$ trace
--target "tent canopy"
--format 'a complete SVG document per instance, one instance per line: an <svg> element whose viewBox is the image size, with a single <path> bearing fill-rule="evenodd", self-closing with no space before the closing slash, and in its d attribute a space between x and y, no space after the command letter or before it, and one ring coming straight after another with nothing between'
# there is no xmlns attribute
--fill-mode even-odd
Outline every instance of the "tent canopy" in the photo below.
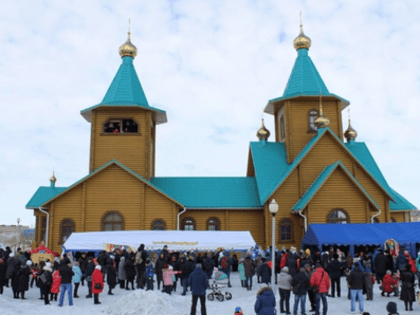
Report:
<svg viewBox="0 0 420 315"><path fill-rule="evenodd" d="M97 252L106 249L106 244L121 245L130 246L134 251L138 248L140 244L144 244L147 250L161 249L166 244L169 250L216 250L217 248L232 249L240 251L247 250L256 245L254 239L249 231L179 231L165 230L163 231L138 230L134 231L113 231L91 232L72 233L63 246L64 252L89 251Z"/></svg>
<svg viewBox="0 0 420 315"><path fill-rule="evenodd" d="M316 245L320 248L324 245L383 245L386 240L391 238L395 240L401 245L405 246L411 255L416 254L416 243L420 243L420 222L410 222L406 223L378 223L368 224L364 223L356 224L310 224L306 233L302 241L302 247L307 247Z"/></svg>

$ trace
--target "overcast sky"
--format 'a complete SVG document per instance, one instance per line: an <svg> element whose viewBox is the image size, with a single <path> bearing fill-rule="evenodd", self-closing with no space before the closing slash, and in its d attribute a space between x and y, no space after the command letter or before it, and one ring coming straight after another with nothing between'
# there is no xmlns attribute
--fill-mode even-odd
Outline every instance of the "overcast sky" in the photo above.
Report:
<svg viewBox="0 0 420 315"><path fill-rule="evenodd" d="M157 127L157 176L245 176L250 141L256 141L256 133L264 116L268 129L273 133L273 116L262 113L267 101L282 95L297 55L292 43L299 32L299 11L302 11L304 31L313 41L309 53L329 91L350 101L352 125L359 134L357 140L366 142L390 186L419 208L420 202L419 185L420 53L420 1L231 1L227 0L215 1L2 1L0 13L0 101L3 131L0 136L0 224L15 224L18 216L25 225L34 224L33 211L24 207L39 186L48 186L54 168L58 186L68 186L88 174L90 124L80 115L80 111L97 104L102 100L121 62L117 49L125 42L129 17L131 21L132 42L139 49L134 64L150 105L167 111L168 123ZM347 110L343 114L343 126L347 129Z"/></svg>

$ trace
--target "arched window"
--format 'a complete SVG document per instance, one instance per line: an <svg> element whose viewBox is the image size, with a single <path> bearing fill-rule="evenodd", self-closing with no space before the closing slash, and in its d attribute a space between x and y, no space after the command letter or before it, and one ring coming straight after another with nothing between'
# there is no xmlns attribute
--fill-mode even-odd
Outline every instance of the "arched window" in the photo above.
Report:
<svg viewBox="0 0 420 315"><path fill-rule="evenodd" d="M195 221L194 219L189 217L190 218L187 218L183 219L182 224L182 230L195 230L196 228Z"/></svg>
<svg viewBox="0 0 420 315"><path fill-rule="evenodd" d="M123 230L124 226L124 221L122 216L117 212L108 212L103 216L102 221L102 230L105 231L112 231Z"/></svg>
<svg viewBox="0 0 420 315"><path fill-rule="evenodd" d="M293 227L292 222L290 219L284 218L286 219L282 219L279 223L279 230L280 242L288 242L293 241Z"/></svg>
<svg viewBox="0 0 420 315"><path fill-rule="evenodd" d="M212 217L207 220L207 230L212 231L220 230L220 220L218 218Z"/></svg>
<svg viewBox="0 0 420 315"><path fill-rule="evenodd" d="M151 229L152 230L165 230L166 228L166 224L164 220L162 219L156 219L152 222Z"/></svg>
<svg viewBox="0 0 420 315"><path fill-rule="evenodd" d="M111 119L107 121L104 125L103 132L109 134L113 134L134 133L138 133L138 124L132 119L121 119L116 118L118 119Z"/></svg>
<svg viewBox="0 0 420 315"><path fill-rule="evenodd" d="M373 221L373 223L380 223L380 221L376 216Z"/></svg>
<svg viewBox="0 0 420 315"><path fill-rule="evenodd" d="M346 224L351 222L347 213L344 209L333 209L327 216L327 223L340 224Z"/></svg>
<svg viewBox="0 0 420 315"><path fill-rule="evenodd" d="M40 241L42 241L46 242L46 217L41 217L41 226Z"/></svg>
<svg viewBox="0 0 420 315"><path fill-rule="evenodd" d="M308 132L314 132L318 129L317 128L315 125L315 120L318 116L318 111L314 109L313 109L309 111L308 115L309 121L309 125Z"/></svg>
<svg viewBox="0 0 420 315"><path fill-rule="evenodd" d="M60 242L62 243L66 242L66 241L75 230L75 224L73 220L71 219L64 219L61 221L60 232Z"/></svg>

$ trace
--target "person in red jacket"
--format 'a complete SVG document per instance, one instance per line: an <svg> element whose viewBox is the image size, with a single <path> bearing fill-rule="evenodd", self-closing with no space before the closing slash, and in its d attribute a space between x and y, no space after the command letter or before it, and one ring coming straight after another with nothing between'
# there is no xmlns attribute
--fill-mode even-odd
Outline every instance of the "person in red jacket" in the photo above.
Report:
<svg viewBox="0 0 420 315"><path fill-rule="evenodd" d="M103 290L104 286L104 282L103 277L101 270L101 265L97 265L95 268L94 272L92 274L92 292L94 295L94 304L99 304L102 302L99 302L99 295Z"/></svg>
<svg viewBox="0 0 420 315"><path fill-rule="evenodd" d="M390 296L390 293L394 291L394 287L396 284L397 283L395 279L392 278L392 272L389 270L387 270L386 273L385 277L384 275L382 286L383 284L383 290L381 294L383 297L386 292L388 297Z"/></svg>
<svg viewBox="0 0 420 315"><path fill-rule="evenodd" d="M53 280L50 291L51 292L50 301L57 301L58 294L60 291L61 281L61 277L60 273L58 269L56 269L52 275ZM44 293L45 295L45 292Z"/></svg>
<svg viewBox="0 0 420 315"><path fill-rule="evenodd" d="M315 288L316 311L315 315L320 315L320 303L322 298L323 308L323 315L327 314L328 307L327 298L327 293L330 287L330 280L328 274L322 267L320 263L317 263L315 272L312 275L310 281L310 286Z"/></svg>

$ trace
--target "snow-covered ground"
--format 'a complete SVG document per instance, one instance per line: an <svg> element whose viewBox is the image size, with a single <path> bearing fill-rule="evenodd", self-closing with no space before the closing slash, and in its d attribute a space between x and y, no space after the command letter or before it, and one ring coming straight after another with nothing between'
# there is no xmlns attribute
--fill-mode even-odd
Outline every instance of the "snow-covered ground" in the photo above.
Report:
<svg viewBox="0 0 420 315"><path fill-rule="evenodd" d="M57 302L52 302L52 306L44 306L44 302L39 299L39 289L34 287L27 292L27 300L13 299L11 288L5 288L4 294L0 296L0 314L23 314L27 315L38 314L81 315L86 314L139 315L186 315L190 314L191 298L190 292L185 296L181 296L181 290L178 283L177 291L170 296L156 290L147 292L142 290L126 291L118 287L114 289L116 295L110 296L105 293L100 294L101 305L93 305L93 299L86 299L87 289L86 285L79 288L79 298L74 300L74 306L69 307L67 297L65 297L64 306L60 308ZM234 297L229 301L206 301L208 315L229 315L234 313L235 307L241 306L245 315L255 315L254 308L257 290L262 286L258 284L254 284L252 291L248 291L240 286L238 273L232 273L231 278L233 287L228 289ZM414 312L404 312L404 303L395 297L382 297L377 285L374 285L374 301L365 301L365 310L373 315L383 315L388 313L384 310L388 301L396 301L400 314L420 314L420 307L417 300L414 304ZM347 298L347 288L343 277L342 280L342 298L328 298L328 314L348 314L350 310L350 302ZM279 295L276 288L277 314L279 314ZM200 306L198 302L197 314L200 314ZM291 309L293 306L293 293L291 299ZM307 298L307 315L309 308L309 302Z"/></svg>

